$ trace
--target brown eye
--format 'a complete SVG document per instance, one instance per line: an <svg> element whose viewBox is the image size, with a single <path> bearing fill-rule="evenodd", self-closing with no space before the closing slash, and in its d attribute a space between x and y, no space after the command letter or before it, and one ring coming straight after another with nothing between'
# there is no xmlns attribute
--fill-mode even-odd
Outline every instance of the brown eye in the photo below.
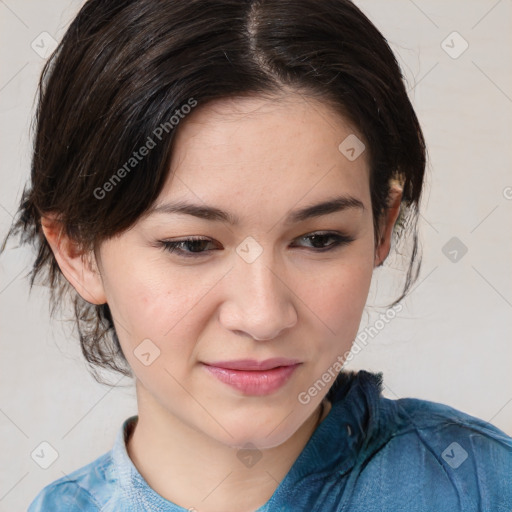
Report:
<svg viewBox="0 0 512 512"><path fill-rule="evenodd" d="M353 237L335 232L319 232L299 237L303 240L310 240L311 245L308 247L318 252L325 252L341 246L347 245L355 240ZM330 239L332 243L327 243Z"/></svg>
<svg viewBox="0 0 512 512"><path fill-rule="evenodd" d="M185 239L172 241L159 241L164 250L186 257L196 257L204 255L210 251L205 249L212 241L206 238L194 237Z"/></svg>

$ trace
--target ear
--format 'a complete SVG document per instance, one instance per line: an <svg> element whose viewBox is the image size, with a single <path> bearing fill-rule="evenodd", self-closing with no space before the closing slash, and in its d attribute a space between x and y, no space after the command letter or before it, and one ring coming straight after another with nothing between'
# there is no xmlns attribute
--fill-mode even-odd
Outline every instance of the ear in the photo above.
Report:
<svg viewBox="0 0 512 512"><path fill-rule="evenodd" d="M389 253L391 245L391 240L393 229L400 212L400 207L403 190L397 182L393 182L390 188L387 204L387 207L380 222L378 245L376 249L374 266L381 266Z"/></svg>
<svg viewBox="0 0 512 512"><path fill-rule="evenodd" d="M87 302L98 305L106 303L106 299L102 280L93 251L86 253L80 251L77 242L69 238L65 233L64 226L57 216L51 214L41 218L42 230L53 252L59 266L63 274L68 281Z"/></svg>

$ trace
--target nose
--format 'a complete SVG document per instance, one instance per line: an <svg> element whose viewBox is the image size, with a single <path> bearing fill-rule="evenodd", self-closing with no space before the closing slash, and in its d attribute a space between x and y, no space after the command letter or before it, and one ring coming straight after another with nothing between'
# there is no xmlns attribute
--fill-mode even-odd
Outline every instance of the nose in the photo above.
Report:
<svg viewBox="0 0 512 512"><path fill-rule="evenodd" d="M255 261L249 264L239 257L225 280L225 284L229 298L222 304L220 312L220 322L226 328L238 334L251 337L256 340L269 340L278 337L282 331L295 325L297 321L297 315L294 303L295 294L286 282L282 267L278 267L262 255Z"/></svg>

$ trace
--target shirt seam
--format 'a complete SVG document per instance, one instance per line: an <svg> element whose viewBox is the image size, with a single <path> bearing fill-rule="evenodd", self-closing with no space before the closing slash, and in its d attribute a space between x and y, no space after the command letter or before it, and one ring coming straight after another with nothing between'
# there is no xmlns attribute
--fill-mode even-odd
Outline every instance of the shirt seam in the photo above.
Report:
<svg viewBox="0 0 512 512"><path fill-rule="evenodd" d="M88 489L82 486L75 480L65 480L56 485L63 485L69 483L73 484L77 486L79 490L83 491L87 496L95 507L101 512L102 509L103 511L103 507L89 491ZM81 506L79 508L83 510Z"/></svg>

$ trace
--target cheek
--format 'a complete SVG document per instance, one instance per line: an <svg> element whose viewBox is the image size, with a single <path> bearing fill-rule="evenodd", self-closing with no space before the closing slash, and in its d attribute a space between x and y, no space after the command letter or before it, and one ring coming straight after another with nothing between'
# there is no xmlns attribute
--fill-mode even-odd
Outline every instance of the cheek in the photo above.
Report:
<svg viewBox="0 0 512 512"><path fill-rule="evenodd" d="M371 280L371 271L363 267L349 267L341 269L324 282L316 281L314 286L308 294L312 308L318 315L329 330L329 333L338 339L351 340L356 334L367 298Z"/></svg>
<svg viewBox="0 0 512 512"><path fill-rule="evenodd" d="M119 241L114 244L106 242L104 250L104 269L107 300L111 309L117 311L119 320L131 325L139 334L147 328L153 333L159 329L170 324L175 317L193 301L198 293L187 273L182 272L171 265L164 255L152 248L141 246L141 242L133 240L128 236L126 240Z"/></svg>
<svg viewBox="0 0 512 512"><path fill-rule="evenodd" d="M355 335L366 303L373 273L373 257L370 244L362 243L356 247L328 265L325 265L321 272L314 272L304 285L301 292L302 298L306 303L328 327L331 335L339 337Z"/></svg>
<svg viewBox="0 0 512 512"><path fill-rule="evenodd" d="M164 334L173 328L180 318L184 317L187 313L200 298L200 290L182 273L174 271L162 265L162 261L148 260L147 256L137 258L137 251L130 251L130 258L111 258L105 272L109 279L105 280L107 300L115 320L120 325L119 334L120 340L124 339L126 344L135 346L142 340L146 338L161 340Z"/></svg>
<svg viewBox="0 0 512 512"><path fill-rule="evenodd" d="M202 277L189 269L175 268L163 260L151 261L141 258L138 265L135 257L128 263L123 261L117 266L113 266L109 275L109 292L107 298L114 317L120 342L128 362L138 377L146 381L150 373L153 379L158 368L163 371L162 364L174 375L185 375L187 368L183 361L192 360L196 345L210 313L206 308L208 304L209 290L213 288L218 277L210 273ZM150 366L145 367L137 356L148 351L158 355Z"/></svg>

